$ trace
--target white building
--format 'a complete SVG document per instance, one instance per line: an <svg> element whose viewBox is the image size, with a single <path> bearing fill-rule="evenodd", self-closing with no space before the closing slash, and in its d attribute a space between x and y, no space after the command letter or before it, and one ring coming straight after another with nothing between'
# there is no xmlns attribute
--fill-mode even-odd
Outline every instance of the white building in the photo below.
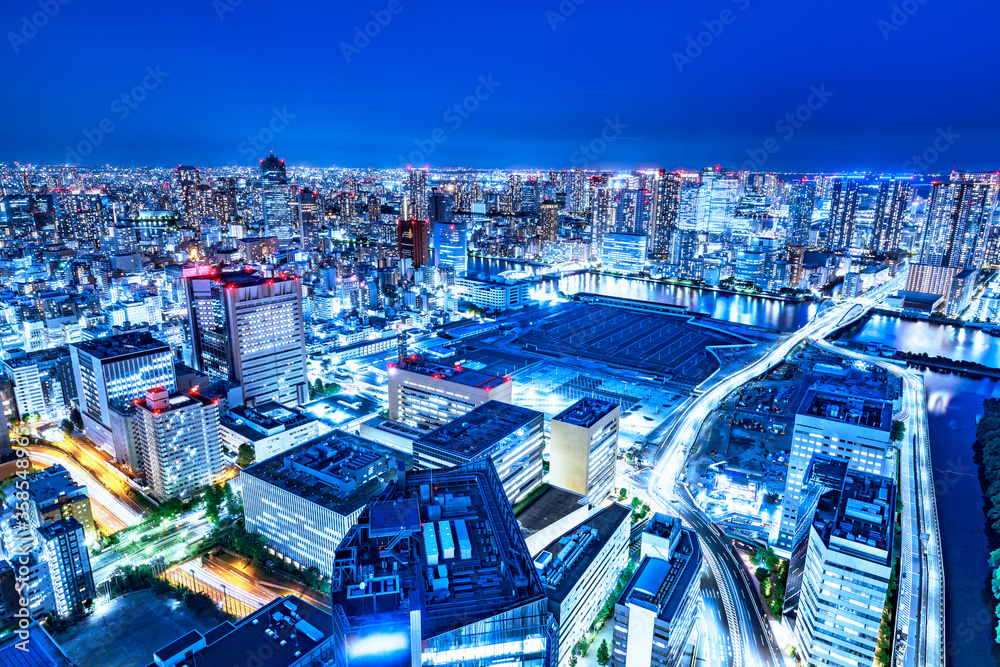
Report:
<svg viewBox="0 0 1000 667"><path fill-rule="evenodd" d="M238 453L241 445L246 444L254 447L256 461L262 461L319 435L319 422L309 415L297 409L284 406L276 402L270 401L259 404L255 409L236 405L220 418L220 432L222 444L232 453Z"/></svg>
<svg viewBox="0 0 1000 667"><path fill-rule="evenodd" d="M488 276L484 274L470 275L462 277L456 277L455 284L457 297L480 308L504 311L522 308L529 302L532 283L526 280L517 280L497 275Z"/></svg>
<svg viewBox="0 0 1000 667"><path fill-rule="evenodd" d="M35 529L40 547L40 552L49 569L55 610L61 616L68 616L83 609L85 602L94 598L95 588L89 555L86 548L84 530L76 519L71 518L45 523Z"/></svg>
<svg viewBox="0 0 1000 667"><path fill-rule="evenodd" d="M620 407L613 402L600 399L583 398L551 419L550 431L549 458L550 465L549 484L586 496L593 505L598 503L613 489L619 431Z"/></svg>
<svg viewBox="0 0 1000 667"><path fill-rule="evenodd" d="M604 235L601 255L602 265L604 269L630 274L640 273L645 269L647 258L647 239L645 235L631 234L608 233Z"/></svg>

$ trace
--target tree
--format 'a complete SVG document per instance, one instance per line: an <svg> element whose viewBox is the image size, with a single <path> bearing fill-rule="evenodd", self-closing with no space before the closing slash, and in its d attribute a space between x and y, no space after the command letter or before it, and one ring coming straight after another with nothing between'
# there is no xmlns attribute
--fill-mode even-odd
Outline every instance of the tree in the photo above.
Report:
<svg viewBox="0 0 1000 667"><path fill-rule="evenodd" d="M892 420L890 437L892 441L899 442L903 440L905 433L905 423L900 420Z"/></svg>
<svg viewBox="0 0 1000 667"><path fill-rule="evenodd" d="M75 427L72 421L68 419L63 419L60 424L60 428L64 433L65 435L70 436L74 431Z"/></svg>
<svg viewBox="0 0 1000 667"><path fill-rule="evenodd" d="M252 445L247 443L243 443L239 446L237 464L241 468L245 468L252 464L255 458L255 451Z"/></svg>
<svg viewBox="0 0 1000 667"><path fill-rule="evenodd" d="M601 667L605 667L609 661L611 656L607 640L604 638L597 651L596 658L598 663Z"/></svg>
<svg viewBox="0 0 1000 667"><path fill-rule="evenodd" d="M78 408L74 407L71 411L70 415L70 419L78 430L83 430L84 425L81 414Z"/></svg>
<svg viewBox="0 0 1000 667"><path fill-rule="evenodd" d="M585 656L587 651L589 647L589 644L584 636L581 636L576 645L576 649L580 656Z"/></svg>
<svg viewBox="0 0 1000 667"><path fill-rule="evenodd" d="M619 500L624 501L627 496L627 489L623 488L622 488L619 493Z"/></svg>
<svg viewBox="0 0 1000 667"><path fill-rule="evenodd" d="M766 566L769 570L773 572L779 564L780 560L773 550L770 546L767 550L765 557L765 562Z"/></svg>

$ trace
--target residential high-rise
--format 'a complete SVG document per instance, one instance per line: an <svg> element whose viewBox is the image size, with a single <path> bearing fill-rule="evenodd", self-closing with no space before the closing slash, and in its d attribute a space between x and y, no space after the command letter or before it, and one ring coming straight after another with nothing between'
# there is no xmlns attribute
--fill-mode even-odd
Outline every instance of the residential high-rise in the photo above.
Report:
<svg viewBox="0 0 1000 667"><path fill-rule="evenodd" d="M668 173L661 169L656 179L653 212L647 234L648 238L648 249L651 257L660 261L669 261L673 233L677 228L680 210L680 201L682 186L682 180L676 173Z"/></svg>
<svg viewBox="0 0 1000 667"><path fill-rule="evenodd" d="M542 483L542 451L544 427L544 416L541 412L495 400L490 400L413 442L414 465L419 469L432 469L450 467L483 458L492 459L509 502L516 504L526 497Z"/></svg>
<svg viewBox="0 0 1000 667"><path fill-rule="evenodd" d="M87 437L121 461L128 460L124 452L116 452L112 431L111 407L137 399L148 389L159 386L171 391L176 390L174 359L170 346L144 332L135 332L73 344L69 346L81 414Z"/></svg>
<svg viewBox="0 0 1000 667"><path fill-rule="evenodd" d="M33 529L52 521L73 518L77 520L83 528L87 537L94 540L97 536L97 530L94 521L88 488L74 481L65 467L58 464L38 472L28 480L27 492L29 500L26 521Z"/></svg>
<svg viewBox="0 0 1000 667"><path fill-rule="evenodd" d="M547 664L556 630L547 607L546 595L514 514L490 459L481 459L456 468L409 472L383 493L374 497L337 549L331 586L335 634L339 637L338 663L359 667L402 667L416 664L443 667L467 667L473 664L512 667L534 667Z"/></svg>
<svg viewBox="0 0 1000 667"><path fill-rule="evenodd" d="M142 453L143 467L152 490L152 495L162 502L176 498L185 498L202 490L205 486L218 483L226 469L222 458L219 428L219 411L217 402L195 393L187 394L172 393L160 387L147 390L144 399L137 399L134 416L134 431Z"/></svg>
<svg viewBox="0 0 1000 667"><path fill-rule="evenodd" d="M590 183L590 210L591 242L595 251L599 250L603 243L604 234L613 232L614 192L608 182L607 176L591 176Z"/></svg>
<svg viewBox="0 0 1000 667"><path fill-rule="evenodd" d="M884 400L814 389L808 390L796 414L778 538L774 550L787 558L794 546L794 536L798 519L805 475L815 454L821 454L847 460L850 469L875 474L886 474L891 471L886 455L890 445L890 433L892 418L892 403Z"/></svg>
<svg viewBox="0 0 1000 667"><path fill-rule="evenodd" d="M826 230L826 246L833 249L850 248L853 240L860 194L860 181L853 178L837 178L833 184L831 194L831 203L830 214Z"/></svg>
<svg viewBox="0 0 1000 667"><path fill-rule="evenodd" d="M43 524L35 529L41 553L50 571L56 613L61 616L69 616L82 611L86 604L95 597L95 586L88 552L85 543L84 529L76 519L68 518Z"/></svg>
<svg viewBox="0 0 1000 667"><path fill-rule="evenodd" d="M434 222L434 265L440 267L449 267L455 270L455 276L460 276L467 271L468 263L468 232L467 223L459 221L450 222Z"/></svg>
<svg viewBox="0 0 1000 667"><path fill-rule="evenodd" d="M252 407L259 401L274 400L294 407L308 401L308 393L301 290L298 279L268 278L245 272L232 272L213 276L193 276L186 278L187 298L193 355L197 369L216 378L233 380L241 385L245 404Z"/></svg>
<svg viewBox="0 0 1000 667"><path fill-rule="evenodd" d="M803 665L850 667L872 664L880 635L880 627L892 572L896 497L896 487L890 478L851 471L846 478L843 489L831 492L833 508L830 512L818 511L811 525L794 633Z"/></svg>
<svg viewBox="0 0 1000 667"><path fill-rule="evenodd" d="M431 194L428 201L428 207L429 221L435 223L450 223L453 219L454 199L449 195L435 188Z"/></svg>
<svg viewBox="0 0 1000 667"><path fill-rule="evenodd" d="M296 203L298 234L300 238L302 249L307 250L316 249L319 237L319 226L322 221L322 205L317 191L299 188L297 192Z"/></svg>
<svg viewBox="0 0 1000 667"><path fill-rule="evenodd" d="M904 217L910 200L910 178L882 178L879 183L879 188L876 202L871 245L871 251L882 253L893 251L899 249L899 239Z"/></svg>
<svg viewBox="0 0 1000 667"><path fill-rule="evenodd" d="M649 193L645 190L626 188L618 191L615 202L615 218L614 231L618 233L642 235L646 235L651 209L651 201Z"/></svg>
<svg viewBox="0 0 1000 667"><path fill-rule="evenodd" d="M458 365L450 366L428 361L414 355L389 365L389 418L428 431L438 428L491 400L511 403L513 383L508 379L464 368Z"/></svg>
<svg viewBox="0 0 1000 667"><path fill-rule="evenodd" d="M294 234L294 228L290 203L290 190L284 162L271 153L265 158L261 160L260 170L261 178L263 217L267 235L275 236L278 241L279 247L287 247Z"/></svg>
<svg viewBox="0 0 1000 667"><path fill-rule="evenodd" d="M511 209L513 213L517 213L521 211L523 199L523 188L522 175L513 173L508 175L508 192L510 199Z"/></svg>
<svg viewBox="0 0 1000 667"><path fill-rule="evenodd" d="M558 239L559 225L559 221L558 212L559 208L557 202L548 201L540 203L539 230L539 238L544 241L554 242Z"/></svg>
<svg viewBox="0 0 1000 667"><path fill-rule="evenodd" d="M585 214L588 210L588 185L586 172L579 170L572 170L568 172L566 187L566 209L570 212L580 214Z"/></svg>
<svg viewBox="0 0 1000 667"><path fill-rule="evenodd" d="M808 243L809 236L816 196L816 186L815 181L803 179L790 184L790 197L787 229L788 245L804 245Z"/></svg>
<svg viewBox="0 0 1000 667"><path fill-rule="evenodd" d="M410 259L414 270L419 268L428 262L428 224L427 220L411 219L407 220L399 219L397 229L397 240L400 259Z"/></svg>
<svg viewBox="0 0 1000 667"><path fill-rule="evenodd" d="M429 219L429 212L427 192L427 171L420 169L412 169L408 172L407 191L407 196L409 204L409 218L426 223Z"/></svg>
<svg viewBox="0 0 1000 667"><path fill-rule="evenodd" d="M585 496L595 506L613 490L619 432L620 408L618 404L603 399L583 398L551 419L550 428L549 457L549 484Z"/></svg>

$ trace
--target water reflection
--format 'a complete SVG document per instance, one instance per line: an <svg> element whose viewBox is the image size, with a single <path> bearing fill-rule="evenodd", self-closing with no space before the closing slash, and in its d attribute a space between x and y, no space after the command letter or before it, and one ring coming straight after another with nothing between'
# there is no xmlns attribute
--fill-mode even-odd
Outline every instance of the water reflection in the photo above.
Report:
<svg viewBox="0 0 1000 667"><path fill-rule="evenodd" d="M875 315L866 323L861 331L850 337L852 341L890 344L903 351L928 354L932 356L943 356L958 360L969 360L1000 369L1000 340L978 329L969 328L926 321L910 321L883 315Z"/></svg>

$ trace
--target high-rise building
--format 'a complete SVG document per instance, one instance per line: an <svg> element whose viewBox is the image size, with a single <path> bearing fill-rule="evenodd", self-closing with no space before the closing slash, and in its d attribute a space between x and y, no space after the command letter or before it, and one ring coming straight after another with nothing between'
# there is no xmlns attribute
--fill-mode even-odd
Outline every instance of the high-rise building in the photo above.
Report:
<svg viewBox="0 0 1000 667"><path fill-rule="evenodd" d="M468 232L467 223L458 221L450 222L434 222L434 265L440 267L448 267L453 268L457 277L467 272L468 262Z"/></svg>
<svg viewBox="0 0 1000 667"><path fill-rule="evenodd" d="M549 477L550 484L586 497L595 506L613 489L619 432L620 406L614 402L593 398L583 398L551 419L550 428L549 457L550 470Z"/></svg>
<svg viewBox="0 0 1000 667"><path fill-rule="evenodd" d="M484 458L492 459L509 502L516 504L526 497L542 483L542 453L544 426L544 416L541 412L495 400L491 400L414 441L413 445L414 465L420 469L446 468Z"/></svg>
<svg viewBox="0 0 1000 667"><path fill-rule="evenodd" d="M860 196L860 181L852 178L839 178L834 181L831 192L831 203L830 214L826 230L826 247L835 249L850 248L853 240Z"/></svg>
<svg viewBox="0 0 1000 667"><path fill-rule="evenodd" d="M889 478L851 471L846 478L843 489L830 492L832 511L817 511L811 525L794 632L803 665L852 667L872 664L880 635L880 627L892 572L896 497L896 486Z"/></svg>
<svg viewBox="0 0 1000 667"><path fill-rule="evenodd" d="M595 250L599 250L603 242L604 235L613 231L614 191L610 186L606 175L590 177L590 210L591 242Z"/></svg>
<svg viewBox="0 0 1000 667"><path fill-rule="evenodd" d="M411 169L408 174L407 198L409 206L409 218L426 223L429 219L429 212L427 192L427 171L420 169Z"/></svg>
<svg viewBox="0 0 1000 667"><path fill-rule="evenodd" d="M669 260L672 237L677 227L680 211L680 200L683 180L676 174L660 170L656 179L653 212L647 234L648 238L648 248L650 256L660 261Z"/></svg>
<svg viewBox="0 0 1000 667"><path fill-rule="evenodd" d="M389 366L389 418L428 431L438 428L491 400L511 403L513 383L508 379L457 366L450 366L428 361L414 355Z"/></svg>
<svg viewBox="0 0 1000 667"><path fill-rule="evenodd" d="M622 233L606 233L603 238L601 249L601 257L603 268L610 270L630 274L640 273L646 269L647 240L646 235Z"/></svg>
<svg viewBox="0 0 1000 667"><path fill-rule="evenodd" d="M586 172L579 170L572 170L568 172L566 186L566 209L570 212L580 214L585 214L588 210L588 185Z"/></svg>
<svg viewBox="0 0 1000 667"><path fill-rule="evenodd" d="M892 418L892 402L811 388L806 394L796 414L778 538L774 550L787 558L794 546L794 539L805 474L814 455L821 454L847 460L850 469L875 474L886 474L891 471L886 454L890 446L890 433Z"/></svg>
<svg viewBox="0 0 1000 667"><path fill-rule="evenodd" d="M649 192L645 190L626 188L618 191L615 203L615 218L614 231L618 233L640 235L645 235L648 226L651 209L651 203Z"/></svg>
<svg viewBox="0 0 1000 667"><path fill-rule="evenodd" d="M512 667L533 667L546 664L554 648L555 625L548 610L546 595L516 519L491 460L481 459L456 468L409 472L369 504L338 548L332 580L334 632L340 639L338 663L358 667L401 667L418 664L446 667L467 667L473 664Z"/></svg>
<svg viewBox="0 0 1000 667"><path fill-rule="evenodd" d="M13 387L14 407L21 418L37 413L45 420L57 421L68 417L74 401L77 397L77 390L72 368L71 354L67 348L62 346L24 354L23 350L8 350L2 362L2 368Z"/></svg>
<svg viewBox="0 0 1000 667"><path fill-rule="evenodd" d="M236 182L234 178L226 177L220 177L213 180L215 184L214 199L214 207L215 213L219 221L225 224L231 224L237 222L239 218L237 206L236 191Z"/></svg>
<svg viewBox="0 0 1000 667"><path fill-rule="evenodd" d="M428 262L428 222L424 220L412 219L407 220L399 219L397 229L397 240L400 259L410 259L414 270L419 268Z"/></svg>
<svg viewBox="0 0 1000 667"><path fill-rule="evenodd" d="M261 160L260 170L261 178L263 218L267 234L276 237L280 247L285 247L290 243L294 233L294 227L290 203L290 190L284 162L270 153L266 158Z"/></svg>
<svg viewBox="0 0 1000 667"><path fill-rule="evenodd" d="M449 195L435 188L429 197L428 204L429 221L435 223L450 223L453 219L454 199Z"/></svg>
<svg viewBox="0 0 1000 667"><path fill-rule="evenodd" d="M664 523L677 538L662 540L659 556L645 555L625 588L616 601L613 619L613 643L609 665L613 667L631 667L639 665L654 667L671 667L678 665L698 614L702 553L697 534L692 530L668 523Z"/></svg>
<svg viewBox="0 0 1000 667"><path fill-rule="evenodd" d="M186 279L187 298L193 355L197 369L215 378L237 381L242 387L244 403L252 408L258 401L274 400L294 407L308 401L308 393L301 290L298 279L267 278L251 273L232 272L213 276L191 276Z"/></svg>
<svg viewBox="0 0 1000 667"><path fill-rule="evenodd" d="M73 344L69 346L77 389L79 408L84 424L84 430L90 439L120 460L126 460L124 453L116 451L112 430L111 413L113 406L129 402L143 395L146 390L159 386L171 391L177 390L173 354L169 345L144 332L134 332Z"/></svg>
<svg viewBox="0 0 1000 667"><path fill-rule="evenodd" d="M297 192L296 205L298 232L301 241L301 245L304 250L309 250L317 247L319 236L319 226L322 221L322 204L320 200L318 191L299 188Z"/></svg>
<svg viewBox="0 0 1000 667"><path fill-rule="evenodd" d="M85 543L84 529L76 519L71 518L50 522L42 525L35 529L41 553L50 573L56 613L61 616L69 616L82 611L86 604L95 597L95 586L88 552Z"/></svg>
<svg viewBox="0 0 1000 667"><path fill-rule="evenodd" d="M48 522L72 518L76 519L84 529L87 538L94 540L97 536L97 530L94 522L88 488L74 481L65 467L57 464L38 472L29 479L27 491L29 500L27 522L32 528L36 528Z"/></svg>
<svg viewBox="0 0 1000 667"><path fill-rule="evenodd" d="M787 236L789 245L804 245L808 243L816 195L816 186L815 181L803 179L790 184L790 196L787 229Z"/></svg>
<svg viewBox="0 0 1000 667"><path fill-rule="evenodd" d="M513 213L517 213L521 211L523 199L523 188L522 175L513 173L508 175L508 192L510 199L510 205Z"/></svg>
<svg viewBox="0 0 1000 667"><path fill-rule="evenodd" d="M143 467L152 490L152 495L162 502L176 498L185 498L198 492L206 486L218 483L226 469L222 457L217 400L209 399L196 393L188 394L172 393L161 387L147 390L144 399L136 399L133 429L142 452Z"/></svg>
<svg viewBox="0 0 1000 667"><path fill-rule="evenodd" d="M909 204L910 196L910 178L882 178L879 183L879 188L876 201L872 235L871 250L875 252L882 253L893 251L899 249L899 239L904 217Z"/></svg>
<svg viewBox="0 0 1000 667"><path fill-rule="evenodd" d="M558 239L559 225L559 221L558 212L559 208L557 202L547 201L540 204L539 230L539 238L544 241L554 242Z"/></svg>
<svg viewBox="0 0 1000 667"><path fill-rule="evenodd" d="M408 463L404 455L367 439L335 429L330 433L303 443L244 469L240 474L247 531L263 537L268 550L277 557L300 569L316 567L323 576L332 577L337 547L369 501L379 496L398 471L398 463Z"/></svg>

